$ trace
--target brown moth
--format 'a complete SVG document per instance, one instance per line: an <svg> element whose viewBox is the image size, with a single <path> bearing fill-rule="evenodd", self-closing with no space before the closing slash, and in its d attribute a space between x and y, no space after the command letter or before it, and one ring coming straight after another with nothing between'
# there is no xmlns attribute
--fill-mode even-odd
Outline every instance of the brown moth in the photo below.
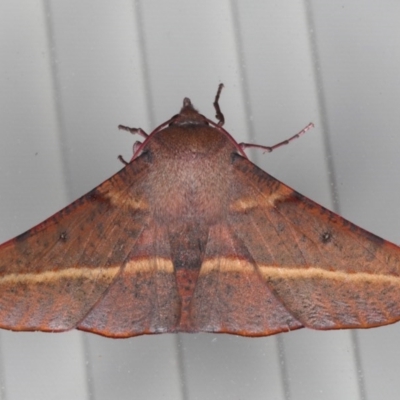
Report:
<svg viewBox="0 0 400 400"><path fill-rule="evenodd" d="M0 246L0 327L13 330L63 331L75 328L111 337L122 337L167 332L220 332L251 336L263 336L305 327L318 329L365 328L393 323L400 319L400 248L361 229L296 192L258 168L248 160L243 150L250 145L239 144L222 128L223 116L218 105L221 85L214 102L219 123L215 123L198 113L186 97L180 112L148 135L141 130L121 127L146 137L144 142L134 144L134 157L121 171L67 207L37 226ZM271 150L289 141L285 141L265 150Z"/></svg>

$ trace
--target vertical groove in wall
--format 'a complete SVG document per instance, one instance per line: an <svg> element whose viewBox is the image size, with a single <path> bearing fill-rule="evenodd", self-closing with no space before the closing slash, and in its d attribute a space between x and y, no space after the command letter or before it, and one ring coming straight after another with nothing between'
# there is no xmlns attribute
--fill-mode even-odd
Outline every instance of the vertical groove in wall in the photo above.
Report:
<svg viewBox="0 0 400 400"><path fill-rule="evenodd" d="M330 182L330 196L333 202L333 208L335 212L339 213L339 205L337 185L337 180L335 172L332 147L330 136L331 134L328 119L326 102L320 61L316 37L316 27L314 22L314 18L312 10L312 0L304 0L307 22L311 52L314 79L316 90L319 113L322 126L320 127L323 134L323 140Z"/></svg>
<svg viewBox="0 0 400 400"><path fill-rule="evenodd" d="M136 20L135 24L137 27L137 32L139 45L139 49L141 69L146 96L146 107L148 112L149 120L149 126L156 126L156 123L154 113L154 102L151 88L150 79L149 63L147 49L146 45L145 28L144 24L142 8L140 0L134 0L134 15Z"/></svg>
<svg viewBox="0 0 400 400"><path fill-rule="evenodd" d="M83 348L84 356L87 361L85 364L86 382L86 391L88 396L88 400L95 400L96 397L93 372L92 367L92 355L91 348L88 342L89 340L88 335L81 332L81 335L83 343Z"/></svg>
<svg viewBox="0 0 400 400"><path fill-rule="evenodd" d="M135 26L137 26L137 30L136 30L138 37L140 61L143 84L146 95L145 99L147 112L149 117L149 126L156 126L156 122L154 112L154 103L151 86L149 64L145 33L145 27L142 8L140 0L136 0L133 2L134 10ZM183 352L181 348L179 335L176 335L175 343L176 355L178 362L178 368L179 378L181 382L180 386L181 390L181 400L187 400L189 399L187 388L186 372L184 367Z"/></svg>
<svg viewBox="0 0 400 400"><path fill-rule="evenodd" d="M367 394L362 366L361 357L361 352L358 340L358 336L356 331L352 329L351 334L351 340L354 358L355 360L355 366L358 385L359 395L360 400L367 400L368 397Z"/></svg>
<svg viewBox="0 0 400 400"><path fill-rule="evenodd" d="M183 341L182 340L182 335L178 333L179 334L175 334L175 341L174 341L177 354L179 378L181 382L180 389L181 387L181 399L184 400L189 400L189 396L186 371L184 365L184 349L182 346Z"/></svg>
<svg viewBox="0 0 400 400"><path fill-rule="evenodd" d="M58 150L60 157L60 161L62 174L65 184L65 189L68 199L70 198L72 185L71 184L70 175L68 172L67 160L62 147L64 132L64 123L59 76L59 72L56 60L57 60L57 51L52 22L52 14L51 0L43 0L43 7L47 42L50 64L50 68L52 95L56 117L56 134L58 137L57 144L58 142Z"/></svg>
<svg viewBox="0 0 400 400"><path fill-rule="evenodd" d="M6 400L7 398L6 384L5 373L5 368L3 360L4 360L2 349L3 343L3 342L0 335L0 399L2 400Z"/></svg>
<svg viewBox="0 0 400 400"><path fill-rule="evenodd" d="M64 186L68 200L71 196L71 192L72 188L70 176L68 170L67 159L62 147L63 137L65 131L64 126L65 127L63 115L61 89L60 91L59 71L57 65L57 50L53 26L51 0L43 0L43 8L48 52L49 56L52 94L52 98L54 103L56 130L58 149L62 174L65 183ZM93 392L90 379L85 379L86 385L85 390L87 394ZM91 376L90 366L91 364L89 359L85 364L86 377ZM87 344L84 340L83 347L85 355L88 354L87 349Z"/></svg>
<svg viewBox="0 0 400 400"><path fill-rule="evenodd" d="M282 336L283 335L278 335L276 340L277 340L279 359L280 374L282 378L281 382L283 389L284 395L284 399L287 400L291 400L291 392L290 387L289 376L287 366L287 361L285 351L284 340Z"/></svg>
<svg viewBox="0 0 400 400"><path fill-rule="evenodd" d="M235 42L237 58L237 63L239 71L240 77L242 97L243 97L246 120L246 124L248 129L248 141L252 144L255 140L255 131L253 121L251 117L252 111L247 73L245 66L246 64L243 40L243 34L241 26L239 8L237 0L232 0L230 1L233 26L233 31ZM291 397L290 392L290 384L288 378L287 364L286 359L284 342L280 335L278 335L277 340L278 351L279 353L281 384L283 388L284 396L284 400L290 400ZM256 162L257 155L260 152L252 152L251 159Z"/></svg>
<svg viewBox="0 0 400 400"><path fill-rule="evenodd" d="M312 0L304 0L311 52L315 85L316 85L317 98L320 118L321 119L324 145L329 176L331 185L330 186L331 191L330 195L333 204L333 208L336 213L340 214L340 206L337 181L335 170L334 160L331 139L330 141L331 134L328 117L323 81L321 63L318 50L316 28L313 11ZM354 367L357 373L358 391L358 397L363 400L367 400L366 390L360 355L360 349L356 332L351 331L351 340L355 366Z"/></svg>
<svg viewBox="0 0 400 400"><path fill-rule="evenodd" d="M253 121L250 117L252 113L251 112L251 104L250 97L248 80L245 65L246 65L244 48L242 36L242 31L240 22L240 18L237 0L230 0L231 9L231 13L233 24L232 28L233 32L236 49L237 59L237 64L239 72L240 77L241 89L244 105L246 120L246 124L248 128L248 132L249 142L253 142L255 138L255 133Z"/></svg>

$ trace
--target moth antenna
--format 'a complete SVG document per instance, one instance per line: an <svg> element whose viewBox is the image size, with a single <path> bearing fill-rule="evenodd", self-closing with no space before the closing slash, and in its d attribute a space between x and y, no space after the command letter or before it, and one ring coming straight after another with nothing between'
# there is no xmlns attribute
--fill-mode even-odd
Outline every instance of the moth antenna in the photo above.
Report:
<svg viewBox="0 0 400 400"><path fill-rule="evenodd" d="M314 123L309 123L308 125L299 132L293 136L279 143L272 146L266 146L249 143L239 143L239 146L244 150L248 148L254 148L263 149L265 154L265 152L271 152L276 149L284 145L288 144L292 141L298 138L304 134L309 130L314 127Z"/></svg>
<svg viewBox="0 0 400 400"><path fill-rule="evenodd" d="M123 125L119 125L118 128L118 129L127 131L131 133L132 134L138 134L143 137L146 138L149 136L143 129L139 128L131 128Z"/></svg>
<svg viewBox="0 0 400 400"><path fill-rule="evenodd" d="M223 83L219 84L218 89L216 94L215 99L213 104L216 111L216 116L215 116L218 121L218 126L223 126L225 121L223 113L221 111L219 104L219 100L222 89L225 86L222 84Z"/></svg>

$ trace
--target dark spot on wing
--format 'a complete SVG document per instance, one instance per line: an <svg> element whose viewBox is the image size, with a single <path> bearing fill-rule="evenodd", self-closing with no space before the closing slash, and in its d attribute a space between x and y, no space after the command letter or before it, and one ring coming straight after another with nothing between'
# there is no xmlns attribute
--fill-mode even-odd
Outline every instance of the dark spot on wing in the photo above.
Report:
<svg viewBox="0 0 400 400"><path fill-rule="evenodd" d="M232 164L236 162L239 159L243 159L243 157L239 154L235 152L232 152L231 155L231 162Z"/></svg>
<svg viewBox="0 0 400 400"><path fill-rule="evenodd" d="M68 236L66 231L64 231L60 233L59 238L61 241L66 242L68 240Z"/></svg>
<svg viewBox="0 0 400 400"><path fill-rule="evenodd" d="M139 156L141 157L146 161L149 163L152 163L153 161L153 154L150 150L146 150Z"/></svg>
<svg viewBox="0 0 400 400"><path fill-rule="evenodd" d="M322 243L328 243L332 240L332 236L331 232L327 231L322 233L321 238Z"/></svg>

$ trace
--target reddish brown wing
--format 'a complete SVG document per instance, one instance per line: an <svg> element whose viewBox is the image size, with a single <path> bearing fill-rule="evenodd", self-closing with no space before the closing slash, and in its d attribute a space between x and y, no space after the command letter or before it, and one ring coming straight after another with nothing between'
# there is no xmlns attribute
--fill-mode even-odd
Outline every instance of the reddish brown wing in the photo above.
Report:
<svg viewBox="0 0 400 400"><path fill-rule="evenodd" d="M192 301L191 316L193 330L200 331L231 333L248 336L263 336L296 329L303 327L302 323L297 320L263 280L258 267L258 262L252 256L250 247L243 238L247 234L254 236L257 232L240 233L235 225L228 222L215 225L210 229L205 255Z"/></svg>
<svg viewBox="0 0 400 400"><path fill-rule="evenodd" d="M0 327L15 330L63 331L76 327L110 336L126 337L137 334L172 330L176 325L180 306L177 293L172 264L169 260L170 251L165 232L153 221L149 213L146 186L146 178L149 165L145 157L140 157L98 187L43 223L0 247Z"/></svg>
<svg viewBox="0 0 400 400"><path fill-rule="evenodd" d="M224 264L229 275L229 289L235 291L242 287L235 310L231 308L231 320L242 320L244 307L251 311L257 310L257 314L246 320L245 334L269 334L304 326L317 329L364 328L392 323L400 319L400 248L359 228L294 191L267 174L242 157L237 157L234 163L235 175L237 179L227 220L227 225L222 229L235 241L231 241L240 257L229 262L229 250L224 259L217 262L220 270ZM272 318L272 322L266 322L264 332L253 325L252 320ZM228 286L226 285L220 304L229 304ZM256 277L266 285L263 294ZM251 280L257 282L253 299ZM261 310L260 303L266 308L264 314L260 318ZM219 283L227 279L219 274ZM232 329L226 325L226 330Z"/></svg>

